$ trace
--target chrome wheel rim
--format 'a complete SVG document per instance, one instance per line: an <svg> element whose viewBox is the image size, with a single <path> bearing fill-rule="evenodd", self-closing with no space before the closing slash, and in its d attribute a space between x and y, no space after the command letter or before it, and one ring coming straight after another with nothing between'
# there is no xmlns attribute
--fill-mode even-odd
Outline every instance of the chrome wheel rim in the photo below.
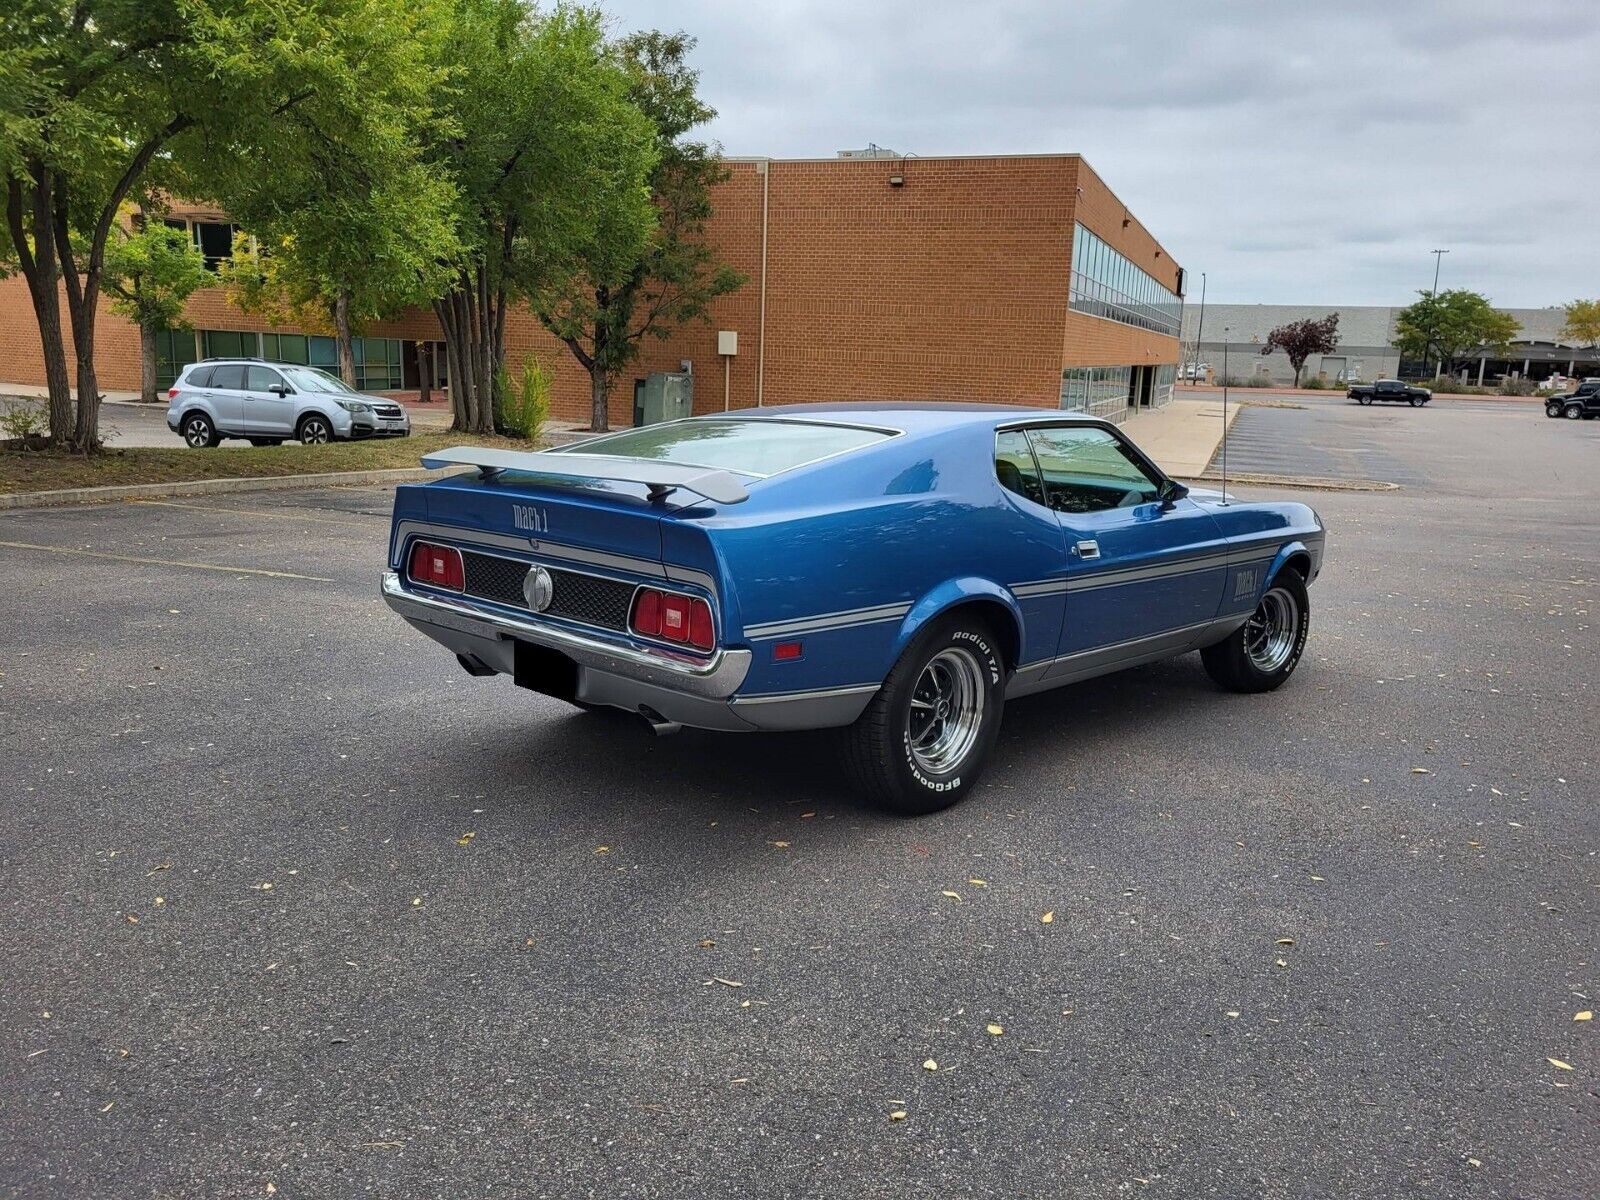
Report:
<svg viewBox="0 0 1600 1200"><path fill-rule="evenodd" d="M1565 416L1569 419L1580 419L1583 414L1582 408L1575 406L1571 406L1565 410Z"/></svg>
<svg viewBox="0 0 1600 1200"><path fill-rule="evenodd" d="M906 741L915 763L925 773L943 775L957 768L976 744L983 721L985 698L982 667L973 653L961 647L949 647L936 654L923 669L914 688L907 716Z"/></svg>
<svg viewBox="0 0 1600 1200"><path fill-rule="evenodd" d="M208 444L210 436L209 428L205 421L199 418L195 418L187 422L185 428L185 440L191 448L201 448Z"/></svg>
<svg viewBox="0 0 1600 1200"><path fill-rule="evenodd" d="M1300 617L1298 605L1293 596L1282 588L1274 588L1266 594L1255 612L1247 621L1244 632L1244 649L1253 666L1262 673L1271 674L1281 669L1292 654L1298 633Z"/></svg>
<svg viewBox="0 0 1600 1200"><path fill-rule="evenodd" d="M302 428L301 440L303 444L326 444L330 438L327 426L320 421L313 420L307 422Z"/></svg>

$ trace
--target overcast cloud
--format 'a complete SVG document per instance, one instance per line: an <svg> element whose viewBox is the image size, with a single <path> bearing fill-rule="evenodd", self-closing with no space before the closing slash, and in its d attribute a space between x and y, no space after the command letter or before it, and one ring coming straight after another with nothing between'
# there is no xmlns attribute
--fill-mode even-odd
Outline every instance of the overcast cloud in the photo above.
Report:
<svg viewBox="0 0 1600 1200"><path fill-rule="evenodd" d="M1542 306L1600 292L1600 0L1334 0L1321 6L1283 0L1207 3L1190 0L1007 0L1001 3L937 0L607 0L619 28L681 28L696 36L704 95L720 112L709 133L730 154L824 156L871 142L916 154L1081 152L1192 275L1191 299L1206 271L1212 301L1404 304L1432 281L1433 247L1446 247L1441 286L1473 287L1506 306Z"/></svg>

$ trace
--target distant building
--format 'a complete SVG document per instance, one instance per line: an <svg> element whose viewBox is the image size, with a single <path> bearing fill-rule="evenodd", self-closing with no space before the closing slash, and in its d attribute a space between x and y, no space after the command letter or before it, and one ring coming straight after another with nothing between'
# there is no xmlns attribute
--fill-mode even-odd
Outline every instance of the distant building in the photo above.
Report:
<svg viewBox="0 0 1600 1200"><path fill-rule="evenodd" d="M1263 375L1276 382L1289 383L1295 373L1281 350L1265 356L1261 348L1271 329L1295 321L1339 312L1339 347L1329 355L1311 356L1302 377L1321 377L1331 384L1390 377L1419 378L1432 375L1435 364L1403 359L1394 344L1395 324L1404 306L1207 304L1201 330L1201 308L1191 301L1184 311L1182 331L1185 361L1208 364L1220 380L1224 372L1225 349L1229 374L1241 379ZM1542 381L1556 374L1571 376L1600 375L1600 350L1573 346L1560 340L1564 311L1554 308L1506 310L1522 327L1505 357L1476 356L1461 374L1465 382L1493 384L1506 375Z"/></svg>

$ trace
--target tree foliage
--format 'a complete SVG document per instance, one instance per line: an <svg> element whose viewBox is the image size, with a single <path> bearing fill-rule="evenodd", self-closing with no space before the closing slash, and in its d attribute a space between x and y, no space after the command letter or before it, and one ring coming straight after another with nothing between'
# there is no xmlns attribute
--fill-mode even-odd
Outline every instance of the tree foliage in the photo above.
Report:
<svg viewBox="0 0 1600 1200"><path fill-rule="evenodd" d="M424 30L437 21L437 0L396 5L380 0L12 0L0 21L0 170L6 184L7 250L28 282L45 355L53 441L91 450L98 442L98 387L94 359L95 319L115 217L124 203L170 193L215 201L231 212L256 214L271 191L293 204L297 185L331 169L388 154L419 115L427 113L439 77ZM75 350L78 400L73 413L56 294L64 285Z"/></svg>
<svg viewBox="0 0 1600 1200"><path fill-rule="evenodd" d="M1600 343L1600 299L1574 300L1564 305L1564 321L1560 336L1575 346L1593 347Z"/></svg>
<svg viewBox="0 0 1600 1200"><path fill-rule="evenodd" d="M601 14L590 7L559 7L548 13L533 12L517 0L459 0L443 56L450 82L440 95L448 128L461 131L434 138L425 161L457 186L452 228L460 246L449 289L433 303L446 340L456 427L485 432L494 425L495 384L505 357L505 316L509 305L529 301L582 267L615 284L638 257L656 222L647 183L656 156L652 123L629 101L629 77L607 48Z"/></svg>
<svg viewBox="0 0 1600 1200"><path fill-rule="evenodd" d="M1287 323L1271 330L1265 340L1263 353L1271 353L1274 349L1281 350L1287 355L1294 372L1294 386L1298 387L1305 363L1312 354L1327 354L1337 349L1339 314L1335 311L1320 319L1303 319Z"/></svg>
<svg viewBox="0 0 1600 1200"><path fill-rule="evenodd" d="M203 255L186 231L140 215L132 218L126 226L119 222L105 252L104 283L112 311L145 329L163 331L188 327L183 315L185 302L193 292L213 282Z"/></svg>
<svg viewBox="0 0 1600 1200"><path fill-rule="evenodd" d="M727 174L715 150L687 135L716 115L697 95L698 74L686 62L695 40L682 33L666 34L651 31L627 36L613 48L629 79L628 96L653 125L656 162L649 178L651 201L658 217L656 228L628 262L616 253L627 245L596 245L603 257L582 259L577 269L538 299L539 314L546 327L566 345L591 378L592 429L607 429L609 391L616 374L638 356L645 337L665 338L678 326L706 318L709 301L742 285L745 277L717 259L703 237L711 213L710 188Z"/></svg>
<svg viewBox="0 0 1600 1200"><path fill-rule="evenodd" d="M1402 310L1396 320L1394 343L1404 356L1425 360L1437 357L1440 374L1453 373L1468 352L1502 353L1520 329L1519 323L1507 313L1494 309L1487 297L1462 288L1435 293L1419 291L1419 300Z"/></svg>

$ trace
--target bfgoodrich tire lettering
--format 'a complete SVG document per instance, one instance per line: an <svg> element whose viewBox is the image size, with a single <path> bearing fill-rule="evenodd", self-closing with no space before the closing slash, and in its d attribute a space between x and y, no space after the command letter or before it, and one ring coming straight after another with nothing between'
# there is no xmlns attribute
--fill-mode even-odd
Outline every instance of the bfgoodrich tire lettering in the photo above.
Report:
<svg viewBox="0 0 1600 1200"><path fill-rule="evenodd" d="M998 734L1002 713L1006 672L997 640L984 620L956 613L922 632L902 655L861 717L845 732L844 763L856 787L871 801L906 815L928 814L954 804L972 789Z"/></svg>
<svg viewBox="0 0 1600 1200"><path fill-rule="evenodd" d="M1203 665L1215 683L1228 690L1246 693L1270 691L1282 685L1294 671L1303 652L1309 629L1309 600L1304 580L1296 570L1286 566L1275 576L1250 619L1226 639L1201 650Z"/></svg>

